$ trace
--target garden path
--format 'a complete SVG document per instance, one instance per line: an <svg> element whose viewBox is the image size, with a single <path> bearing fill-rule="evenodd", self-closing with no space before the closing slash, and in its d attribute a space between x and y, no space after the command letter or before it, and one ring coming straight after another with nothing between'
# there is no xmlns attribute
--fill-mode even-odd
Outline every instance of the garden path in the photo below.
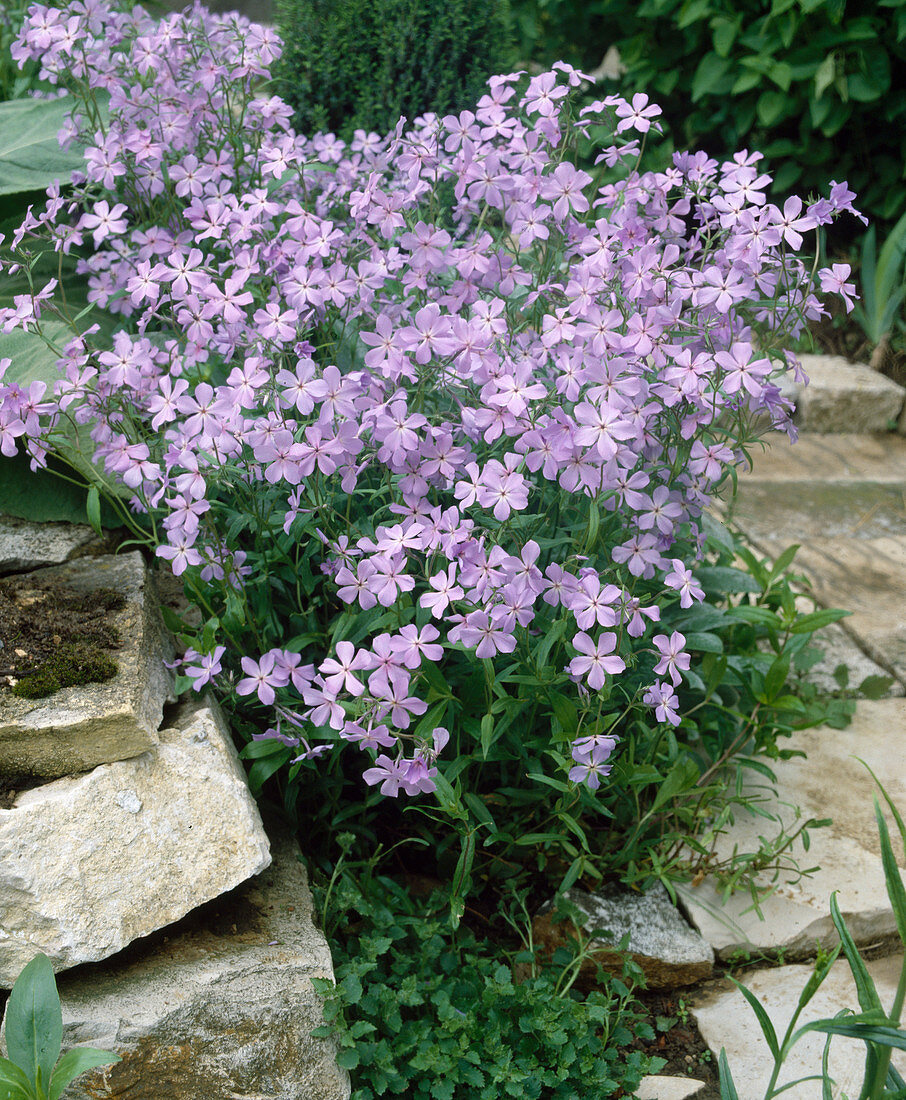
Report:
<svg viewBox="0 0 906 1100"><path fill-rule="evenodd" d="M887 698L859 701L853 723L843 731L825 727L796 734L788 746L808 754L775 765L781 799L790 804L785 817L792 824L796 805L805 816L833 818L832 826L812 831L809 853L798 850L803 866L820 866L815 875L796 883L781 882L755 913L748 896L736 895L724 902L712 882L684 888L682 898L690 918L721 959L752 960L757 966L741 978L756 994L782 1035L812 966L775 965L777 960L814 956L816 944L835 942L828 909L833 890L856 941L869 958L883 1004L890 1007L903 959L893 914L887 898L871 801L872 779L854 757L862 757L880 777L897 806L906 809L906 634L906 439L896 434L804 434L793 448L783 436L772 436L764 453L754 457L752 471L740 478L738 496L726 513L763 554L774 557L793 542L801 545L793 567L808 578L807 594L821 605L851 610L834 642L836 659L858 670L851 684L869 672L884 671L894 678ZM773 1062L752 1011L727 979L702 985L689 1006L713 1054L726 1047L740 1100L762 1100ZM852 1040L834 1039L830 1064L835 1096L858 1094L864 1063L864 1046ZM858 1006L847 963L838 961L828 983L803 1015L802 1022ZM816 1035L795 1048L780 1078L781 1083L821 1071L822 1038ZM728 850L750 851L766 822L740 816L722 841ZM804 1083L786 1091L791 1100L819 1100L821 1080ZM893 1064L906 1073L906 1054L896 1051ZM887 814L897 854L900 850L894 823Z"/></svg>

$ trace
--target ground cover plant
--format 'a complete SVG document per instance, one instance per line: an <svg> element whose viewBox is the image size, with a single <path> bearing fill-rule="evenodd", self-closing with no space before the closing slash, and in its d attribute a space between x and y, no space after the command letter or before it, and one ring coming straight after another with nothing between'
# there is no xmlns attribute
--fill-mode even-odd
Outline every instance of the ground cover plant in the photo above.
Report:
<svg viewBox="0 0 906 1100"><path fill-rule="evenodd" d="M608 868L633 880L671 876L661 860L663 824L680 805L696 820L713 814L720 767L740 749L777 754L777 735L812 717L784 686L812 631L839 613L798 616L779 569L736 569L734 542L702 513L758 433L757 417L793 431L776 381L791 366L782 345L821 311L810 274L795 254L806 234L853 207L845 183L808 205L766 203L756 153L722 163L683 152L666 173L637 173L639 142L658 121L646 97L606 99L573 112L581 75L566 64L535 77L495 76L474 109L345 145L332 134L294 134L285 103L261 90L281 47L272 31L198 9L157 20L90 1L63 10L34 6L14 55L74 92L67 136L86 144L83 167L64 191L56 183L13 235L7 271L30 285L0 317L8 335L44 338L48 354L7 363L0 396L0 440L6 456L24 450L38 467L53 453L82 459L95 523L102 492L137 538L182 577L205 622L190 634L180 687L217 690L231 711L256 790L276 776L287 808L315 805L314 836L346 825L372 847L380 832L422 831L452 884L456 909L474 878L540 870L560 887ZM64 280L35 278L48 256L76 259L93 309L70 309ZM821 288L849 295L844 271L818 271ZM594 176L572 163L589 145L599 149Z"/></svg>
<svg viewBox="0 0 906 1100"><path fill-rule="evenodd" d="M732 886L767 867L785 873L790 834L716 868L712 843L739 804L770 814L742 785L743 768L765 780L791 729L826 719L827 708L794 695L788 685L814 660L813 633L842 612L797 610L790 572L794 550L770 565L704 511L770 423L795 434L777 383L796 364L783 350L821 310L816 289L851 299L843 269L809 270L797 254L806 236L852 208L853 193L836 182L825 199L774 206L755 152L721 162L682 152L664 172L640 172L639 151L659 112L644 96L579 105L582 74L564 63L536 76L495 75L472 109L400 123L388 135L297 134L268 82L281 45L271 30L199 9L158 19L83 0L63 10L34 5L13 55L71 94L64 136L81 167L53 182L5 243L4 274L25 286L0 313L0 453L42 466L56 456L89 482L88 516L99 527L102 502L159 563L180 577L202 623L169 619L187 652L177 671L181 691L213 691L227 707L255 791L305 822L306 849L330 877L339 832L348 831L357 858L394 844L393 859L434 875L443 886L451 950L473 952L476 996L499 979L456 926L521 886L552 893L609 876L639 885L718 869ZM593 1013L561 1007L577 1058L597 1049ZM518 1007L523 992L496 989Z"/></svg>

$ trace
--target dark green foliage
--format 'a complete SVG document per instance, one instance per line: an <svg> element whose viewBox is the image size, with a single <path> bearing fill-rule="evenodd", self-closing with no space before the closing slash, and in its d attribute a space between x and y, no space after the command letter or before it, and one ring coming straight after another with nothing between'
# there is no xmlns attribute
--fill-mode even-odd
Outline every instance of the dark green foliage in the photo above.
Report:
<svg viewBox="0 0 906 1100"><path fill-rule="evenodd" d="M401 114L410 120L431 110L441 115L471 106L483 95L488 76L510 71L513 51L508 0L277 0L277 19L286 50L276 72L276 89L295 109L294 126L305 134L327 129L348 141L357 128L383 135L394 128Z"/></svg>
<svg viewBox="0 0 906 1100"><path fill-rule="evenodd" d="M610 45L616 45L627 71L618 84L607 80L594 91L645 92L665 110L666 127L675 148L701 148L721 158L743 148L763 152L775 173L775 193L818 191L831 179L846 180L858 195L857 206L873 220L890 223L906 209L906 9L906 0L627 0L591 0L578 6L570 0L512 0L523 55L545 64L560 58L594 69Z"/></svg>
<svg viewBox="0 0 906 1100"><path fill-rule="evenodd" d="M63 645L47 662L34 672L22 677L11 690L14 695L29 699L44 698L65 687L90 683L101 683L113 678L118 670L117 663L98 647L91 645L70 644Z"/></svg>
<svg viewBox="0 0 906 1100"><path fill-rule="evenodd" d="M368 1100L381 1095L404 1095L412 1100L497 1100L506 1097L553 1100L603 1100L621 1089L631 1096L644 1073L658 1070L640 1053L627 1050L635 1036L654 1037L633 1006L631 982L601 974L600 989L584 996L558 989L556 966L530 977L531 953L520 951L512 961L527 972L518 983L506 954L494 940L479 940L467 929L452 930L445 901L438 895L418 900L390 879L344 874L330 886L327 899L320 889L315 895L326 909L337 984L315 979L319 992L326 995L325 1015L329 1024L314 1034L337 1036L339 1064L352 1072L353 1100Z"/></svg>

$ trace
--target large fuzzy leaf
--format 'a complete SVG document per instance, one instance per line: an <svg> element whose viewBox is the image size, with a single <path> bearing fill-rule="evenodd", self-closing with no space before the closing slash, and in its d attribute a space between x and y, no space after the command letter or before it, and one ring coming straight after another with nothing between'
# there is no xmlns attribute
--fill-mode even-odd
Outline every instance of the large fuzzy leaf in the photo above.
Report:
<svg viewBox="0 0 906 1100"><path fill-rule="evenodd" d="M60 99L46 100L23 99L0 103L0 196L43 189L58 179L63 185L70 180L72 172L83 164L83 150L74 145L65 151L60 148L57 136L72 105L68 96Z"/></svg>

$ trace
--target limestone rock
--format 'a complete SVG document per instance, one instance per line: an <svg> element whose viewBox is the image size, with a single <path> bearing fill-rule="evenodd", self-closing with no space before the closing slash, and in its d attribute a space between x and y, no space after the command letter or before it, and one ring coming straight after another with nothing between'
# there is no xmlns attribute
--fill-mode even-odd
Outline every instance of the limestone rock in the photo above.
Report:
<svg viewBox="0 0 906 1100"><path fill-rule="evenodd" d="M663 1075L649 1075L642 1079L638 1088L634 1094L635 1100L687 1100L702 1091L706 1086L705 1082L692 1078L687 1078Z"/></svg>
<svg viewBox="0 0 906 1100"><path fill-rule="evenodd" d="M16 697L6 692L0 697L0 776L52 778L90 770L98 765L139 755L155 744L164 704L172 692L172 680L162 661L171 652L141 553L137 551L124 555L82 559L24 575L23 585L37 578L58 580L63 587L86 592L99 588L112 588L125 598L125 608L111 614L123 642L114 655L120 671L108 682L64 688L45 699L30 700Z"/></svg>
<svg viewBox="0 0 906 1100"><path fill-rule="evenodd" d="M64 1045L83 1044L117 1051L124 1060L105 1071L96 1070L77 1080L66 1093L70 1100L96 1100L115 1097L133 1100L201 1100L240 1097L249 1100L345 1100L350 1094L348 1076L335 1063L335 1049L328 1040L311 1038L311 1031L323 1022L321 1004L310 980L314 977L334 979L328 946L312 921L312 903L297 843L273 833L273 866L233 892L197 910L175 926L135 944L112 960L63 975L59 981L64 1023Z"/></svg>
<svg viewBox="0 0 906 1100"><path fill-rule="evenodd" d="M796 421L800 428L813 432L851 432L865 433L889 431L891 423L896 423L904 406L906 389L863 364L853 364L838 356L802 354L799 358L810 381L796 396Z"/></svg>
<svg viewBox="0 0 906 1100"><path fill-rule="evenodd" d="M85 552L93 542L99 541L90 526L65 523L34 523L15 517L0 514L0 575L23 572L37 568L61 564Z"/></svg>
<svg viewBox="0 0 906 1100"><path fill-rule="evenodd" d="M664 989L687 985L711 977L714 955L710 945L686 923L670 900L664 887L659 884L651 890L641 893L610 887L597 894L589 894L579 890L569 890L566 899L586 916L582 929L587 933L610 932L609 940L595 940L595 957L582 965L581 979L584 986L593 985L597 963L605 969L619 964L620 954L616 951L624 935L629 934L629 952L645 973L649 988ZM532 922L535 941L551 951L568 942L570 927L569 921L555 921L550 913L542 913Z"/></svg>
<svg viewBox="0 0 906 1100"><path fill-rule="evenodd" d="M777 486L777 492L783 492L785 482L865 482L901 484L906 481L906 439L894 434L876 435L858 435L853 429L846 433L827 435L802 432L797 443L791 444L785 433L771 432L764 439L769 445L765 452L755 452L753 459L754 471L741 479L746 484L753 480L760 483L769 482Z"/></svg>
<svg viewBox="0 0 906 1100"><path fill-rule="evenodd" d="M875 701L860 700L852 725L843 731L824 727L796 732L784 747L803 751L807 756L771 763L778 780L778 799L770 804L789 830L796 827L796 807L804 818L833 818L832 826L810 830L810 847L806 853L798 844L794 854L802 867L819 869L796 882L782 880L776 886L767 872L758 883L767 893L760 899L761 920L747 891L731 895L726 901L709 877L696 886L683 885L676 887L694 925L723 960L743 952L783 953L788 960L814 955L816 944L831 948L838 940L829 912L830 894L837 889L840 909L856 942L863 947L888 943L896 937L896 924L886 891L872 800L876 788L869 774L853 757L862 757L883 781L895 805L906 805L906 774L895 765L902 760L903 729L906 725L906 699L894 698ZM718 840L716 854L723 860L733 853L757 851L760 836L777 832L763 818L737 811L734 822ZM895 855L901 855L902 848L894 844ZM896 826L887 818L894 837Z"/></svg>
<svg viewBox="0 0 906 1100"><path fill-rule="evenodd" d="M726 980L705 987L687 1001L700 1030L715 1058L724 1047L740 1100L762 1100L774 1063L754 1013L739 991ZM798 965L761 970L740 979L753 992L766 1011L779 1037L783 1035L796 1007L799 996L814 968ZM831 1017L845 1007L859 1012L858 998L848 964L840 958L800 1018L800 1024ZM852 1039L833 1037L830 1049L829 1072L835 1083L832 1096L859 1096L865 1062L865 1044ZM821 1074L823 1049L827 1036L811 1032L798 1041L786 1059L777 1084L781 1085L808 1075ZM891 1008L904 956L900 954L865 963L886 1009ZM821 1080L804 1082L781 1094L795 1100L822 1100ZM906 1052L894 1050L892 1062L901 1074L906 1072Z"/></svg>
<svg viewBox="0 0 906 1100"><path fill-rule="evenodd" d="M177 920L197 906L216 897L269 866L268 841L235 750L215 704L181 708L171 728L161 731L159 745L134 759L101 766L85 775L60 779L19 794L12 809L0 810L0 987L8 987L38 950L48 955L57 971L108 957L136 939Z"/></svg>

